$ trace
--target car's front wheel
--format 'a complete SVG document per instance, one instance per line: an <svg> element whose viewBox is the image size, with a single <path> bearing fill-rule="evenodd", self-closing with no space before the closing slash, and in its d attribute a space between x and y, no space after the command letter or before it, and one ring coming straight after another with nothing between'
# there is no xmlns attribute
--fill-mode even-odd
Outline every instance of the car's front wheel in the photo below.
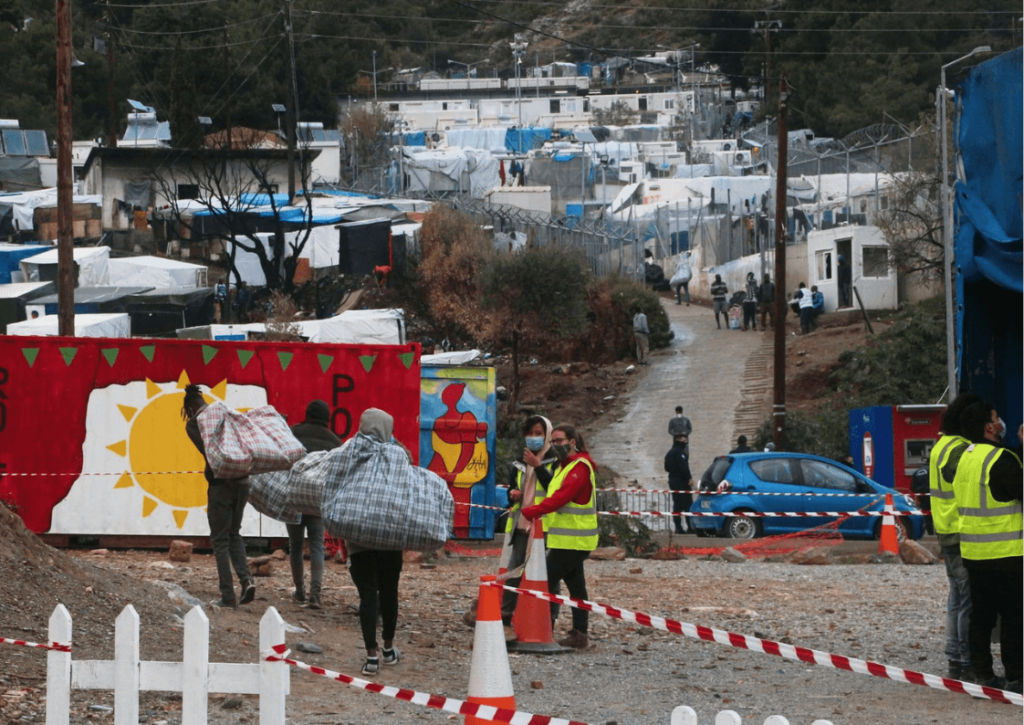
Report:
<svg viewBox="0 0 1024 725"><path fill-rule="evenodd" d="M725 527L726 534L729 538L736 539L747 540L756 538L762 535L762 524L760 520L755 518L741 517L729 518ZM742 512L750 512L743 509Z"/></svg>

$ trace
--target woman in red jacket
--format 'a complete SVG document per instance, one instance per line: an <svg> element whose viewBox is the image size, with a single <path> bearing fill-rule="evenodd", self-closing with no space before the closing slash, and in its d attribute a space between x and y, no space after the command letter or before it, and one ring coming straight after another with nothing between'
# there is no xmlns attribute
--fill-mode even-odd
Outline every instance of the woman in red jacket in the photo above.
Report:
<svg viewBox="0 0 1024 725"><path fill-rule="evenodd" d="M578 599L588 599L584 570L584 562L598 545L598 530L596 508L596 465L588 453L582 435L571 425L562 424L552 429L550 450L558 460L553 469L552 479L547 488L547 496L542 502L523 508L520 514L529 520L545 515L547 527L547 567L549 592L560 594L560 583L564 581L571 597ZM558 641L560 645L584 650L588 645L588 611L573 607L572 613L573 627L566 638ZM557 619L559 606L552 603L551 614L553 622Z"/></svg>

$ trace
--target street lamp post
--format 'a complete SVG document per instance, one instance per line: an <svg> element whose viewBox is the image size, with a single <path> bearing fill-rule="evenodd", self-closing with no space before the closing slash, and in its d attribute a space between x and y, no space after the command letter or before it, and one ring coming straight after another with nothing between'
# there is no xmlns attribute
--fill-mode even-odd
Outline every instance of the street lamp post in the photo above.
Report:
<svg viewBox="0 0 1024 725"><path fill-rule="evenodd" d="M484 61L479 61L471 63L466 63L450 59L447 61L449 64L453 64L460 65L466 67L467 78L472 78L472 68L477 65Z"/></svg>
<svg viewBox="0 0 1024 725"><path fill-rule="evenodd" d="M991 52L991 46L978 46L966 55L940 67L940 84L937 102L942 153L942 187L941 192L943 224L943 264L946 304L947 348L948 399L951 403L957 393L957 381L955 336L953 312L952 266L953 260L952 215L952 207L948 182L948 158L946 124L947 113L946 104L947 93L946 82L946 69L979 54Z"/></svg>

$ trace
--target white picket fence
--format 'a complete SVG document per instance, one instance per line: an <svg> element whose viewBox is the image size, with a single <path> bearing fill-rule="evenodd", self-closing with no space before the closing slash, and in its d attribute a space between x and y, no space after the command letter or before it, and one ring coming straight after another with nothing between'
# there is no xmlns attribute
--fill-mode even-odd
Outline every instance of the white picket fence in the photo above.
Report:
<svg viewBox="0 0 1024 725"><path fill-rule="evenodd" d="M700 721L696 712L693 708L686 706L679 706L672 711L670 725L700 725ZM743 725L743 719L737 712L730 710L718 712L713 721L714 725ZM765 719L763 725L790 725L789 720L783 716L775 715ZM816 720L810 725L834 725L828 720Z"/></svg>
<svg viewBox="0 0 1024 725"><path fill-rule="evenodd" d="M139 692L144 691L168 691L182 693L182 725L206 725L208 721L208 694L259 694L259 725L285 725L286 696L290 693L290 668L284 663L262 661L258 654L285 641L285 623L275 608L270 607L261 620L259 649L255 664L209 662L209 620L201 607L195 607L185 616L183 662L140 661L139 617L133 606L128 605L115 620L114 660L74 660L69 652L49 651L47 665L46 725L69 725L71 689L112 690L114 694L114 725L137 725L139 721ZM72 645L72 619L67 609L60 603L49 619L49 638L51 642Z"/></svg>

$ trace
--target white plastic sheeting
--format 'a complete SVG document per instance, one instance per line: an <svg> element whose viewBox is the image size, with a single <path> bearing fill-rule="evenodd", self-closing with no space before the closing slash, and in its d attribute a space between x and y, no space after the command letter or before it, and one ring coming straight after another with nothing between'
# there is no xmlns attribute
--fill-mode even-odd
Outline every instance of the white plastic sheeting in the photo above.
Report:
<svg viewBox="0 0 1024 725"><path fill-rule="evenodd" d="M266 278L258 256L255 252L244 249L240 245L229 241L228 255L234 254L235 267L242 280L250 286L266 286ZM272 257L271 244L274 235L270 233L258 233L254 235L263 246L269 258ZM239 243L251 247L255 244L249 237L241 237ZM236 276L232 273L229 277L230 286L234 286L236 282Z"/></svg>
<svg viewBox="0 0 1024 725"><path fill-rule="evenodd" d="M466 351L455 351L421 356L421 365L428 366L463 365L481 357L481 351L477 349Z"/></svg>
<svg viewBox="0 0 1024 725"><path fill-rule="evenodd" d="M309 342L355 344L404 344L406 339L404 317L404 312L400 309L376 309L374 310L355 310L347 311L328 319L320 320L319 330L315 337L310 338Z"/></svg>
<svg viewBox="0 0 1024 725"><path fill-rule="evenodd" d="M322 268L338 266L340 262L339 255L339 231L332 225L325 225L312 228L301 252L299 258L309 259L310 268ZM300 232L286 233L286 240L289 244Z"/></svg>
<svg viewBox="0 0 1024 725"><path fill-rule="evenodd" d="M114 338L131 338L130 316L126 313L99 313L95 314L75 314L75 337ZM57 315L50 315L15 323L7 324L7 335L40 336L58 336L59 319Z"/></svg>
<svg viewBox="0 0 1024 725"><path fill-rule="evenodd" d="M255 334L265 334L268 326L264 323L247 323L245 324L217 324L177 329L176 334L179 339L218 340L248 340ZM302 337L308 339L315 337L319 328L321 320L304 320L291 323L298 329L298 334Z"/></svg>
<svg viewBox="0 0 1024 725"><path fill-rule="evenodd" d="M198 288L206 270L204 266L153 256L134 257L113 259L109 261L109 276L110 284L116 286L147 286L155 288L181 290Z"/></svg>
<svg viewBox="0 0 1024 725"><path fill-rule="evenodd" d="M499 162L489 151L469 148L455 148L421 151L408 147L402 147L404 170L409 182L408 191L460 191L469 193L473 198L481 198L485 192L500 185Z"/></svg>
<svg viewBox="0 0 1024 725"><path fill-rule="evenodd" d="M507 128L503 127L489 127L485 128L454 128L449 130L446 135L448 148L457 147L479 149L485 149L494 154L503 154L507 152L506 143Z"/></svg>
<svg viewBox="0 0 1024 725"><path fill-rule="evenodd" d="M13 221L18 229L27 231L34 229L34 210L39 207L57 207L57 191L55 187L41 190L2 196L2 204L12 206ZM90 204L98 206L102 205L102 195L73 195L73 204Z"/></svg>
<svg viewBox="0 0 1024 725"><path fill-rule="evenodd" d="M78 276L78 287L84 287L111 286L109 265L110 261L110 247L100 247L76 247L73 251L73 259L79 269ZM58 252L56 248L23 260L19 264L25 276L25 281L41 281L40 268L46 266L56 267L58 263ZM56 278L55 273L52 278Z"/></svg>

